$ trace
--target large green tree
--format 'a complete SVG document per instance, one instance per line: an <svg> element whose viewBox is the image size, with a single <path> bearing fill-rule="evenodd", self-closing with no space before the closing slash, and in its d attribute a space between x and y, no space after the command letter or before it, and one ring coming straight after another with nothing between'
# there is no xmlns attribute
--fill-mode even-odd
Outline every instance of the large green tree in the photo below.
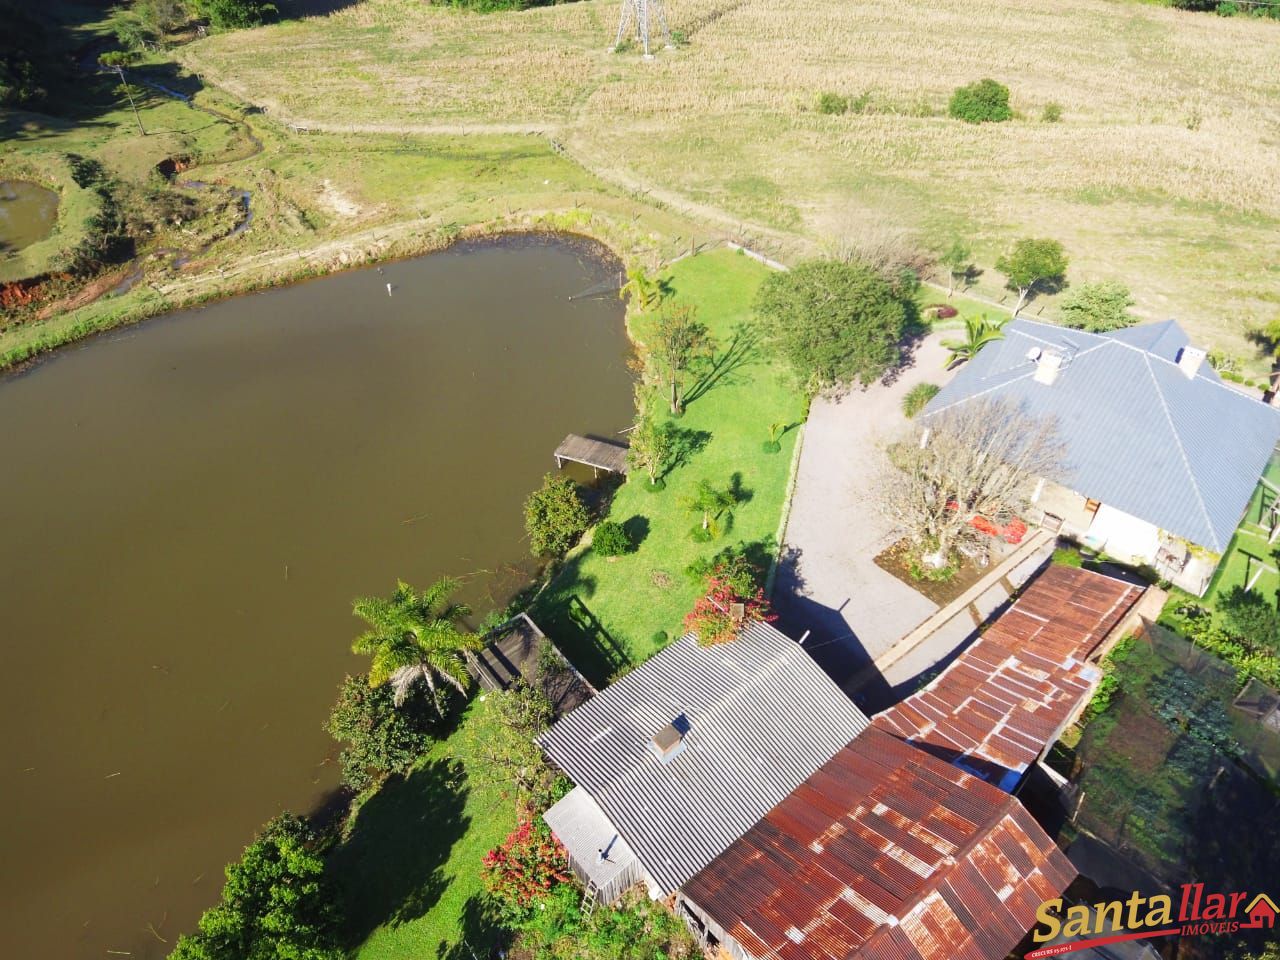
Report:
<svg viewBox="0 0 1280 960"><path fill-rule="evenodd" d="M352 643L353 652L370 656L369 683L374 686L390 683L397 707L403 704L414 684L420 682L426 685L437 711L443 713L440 684L446 684L465 694L468 680L464 651L480 648L483 642L460 627L460 621L471 613L467 606L452 599L460 584L455 578L442 578L420 592L401 580L390 598L368 597L353 601L353 613L365 621L369 628Z"/></svg>
<svg viewBox="0 0 1280 960"><path fill-rule="evenodd" d="M541 487L527 498L524 506L526 531L530 539L531 551L538 556L561 556L575 544L589 526L590 516L574 482L566 477L547 474Z"/></svg>
<svg viewBox="0 0 1280 960"><path fill-rule="evenodd" d="M1033 294L1042 290L1051 291L1059 289L1064 285L1068 261L1061 243L1051 239L1024 238L1016 241L1011 250L997 260L996 268L1006 275L1008 288L1018 292L1018 300L1012 312L1014 318Z"/></svg>
<svg viewBox="0 0 1280 960"><path fill-rule="evenodd" d="M813 390L859 381L867 386L900 361L900 344L910 317L908 302L874 269L861 263L832 260L809 260L786 272L775 273L764 281L755 302L764 336Z"/></svg>
<svg viewBox="0 0 1280 960"><path fill-rule="evenodd" d="M219 903L207 910L199 921L198 933L180 936L169 960L340 960L346 953L337 945L337 914L324 877L324 860L314 851L316 837L304 821L287 813L270 822L259 838L246 848L241 860L226 867L226 880Z"/></svg>

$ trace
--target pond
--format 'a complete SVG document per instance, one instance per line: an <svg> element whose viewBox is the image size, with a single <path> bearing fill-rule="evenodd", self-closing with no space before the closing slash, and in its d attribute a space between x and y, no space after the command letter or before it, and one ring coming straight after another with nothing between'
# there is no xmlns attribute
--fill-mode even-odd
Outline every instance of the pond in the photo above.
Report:
<svg viewBox="0 0 1280 960"><path fill-rule="evenodd" d="M321 727L343 674L364 668L348 648L360 625L349 613L353 597L391 592L398 577L422 587L443 574L466 576L466 597L481 613L525 584L532 571L522 525L522 500L554 466L552 451L567 432L615 435L633 414L622 306L608 287L618 268L576 243L527 239L457 249L178 313L68 349L29 371L0 382L0 530L0 592L5 626L0 658L4 819L1 956L102 957L110 950L159 959L219 894L224 863L237 857L257 827L281 810L307 811L337 784L336 749Z"/></svg>
<svg viewBox="0 0 1280 960"><path fill-rule="evenodd" d="M47 238L52 232L56 223L59 199L57 193L33 183L19 180L0 180L0 262L31 244Z"/></svg>

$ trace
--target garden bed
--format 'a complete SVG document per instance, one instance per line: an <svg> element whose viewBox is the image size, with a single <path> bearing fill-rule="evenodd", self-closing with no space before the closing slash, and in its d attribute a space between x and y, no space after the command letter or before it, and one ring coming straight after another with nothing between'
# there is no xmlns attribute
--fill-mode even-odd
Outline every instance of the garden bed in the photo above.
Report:
<svg viewBox="0 0 1280 960"><path fill-rule="evenodd" d="M955 568L953 573L945 579L935 580L917 578L912 571L911 544L905 539L895 543L873 558L876 565L941 607L954 600L976 583L991 569L991 565L981 566L970 558Z"/></svg>
<svg viewBox="0 0 1280 960"><path fill-rule="evenodd" d="M1073 764L1081 794L1074 822L1140 867L1171 884L1193 877L1211 882L1215 889L1260 889L1270 879L1269 851L1280 845L1280 830L1269 812L1275 808L1275 773L1264 760L1280 748L1280 737L1233 704L1238 690L1237 671L1167 630L1154 626L1143 636L1126 641L1113 653L1110 672L1115 682L1104 684L1075 753ZM1250 824L1249 831L1233 831L1231 824Z"/></svg>

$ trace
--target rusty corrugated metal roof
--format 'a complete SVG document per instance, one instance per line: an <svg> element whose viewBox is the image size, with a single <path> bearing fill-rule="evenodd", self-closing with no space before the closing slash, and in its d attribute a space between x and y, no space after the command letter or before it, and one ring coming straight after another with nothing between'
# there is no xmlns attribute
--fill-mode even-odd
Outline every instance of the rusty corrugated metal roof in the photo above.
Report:
<svg viewBox="0 0 1280 960"><path fill-rule="evenodd" d="M1016 799L977 778L873 727L861 734L685 885L682 893L758 960L1001 960L1034 923L1036 906L1061 892L1075 876L1074 869Z"/></svg>
<svg viewBox="0 0 1280 960"><path fill-rule="evenodd" d="M874 717L874 724L1009 790L1054 738L1073 711L1092 693L1101 673L1085 660L1121 621L1143 593L1142 588L1082 569L1053 565L1029 585L1019 600L941 675L915 695Z"/></svg>

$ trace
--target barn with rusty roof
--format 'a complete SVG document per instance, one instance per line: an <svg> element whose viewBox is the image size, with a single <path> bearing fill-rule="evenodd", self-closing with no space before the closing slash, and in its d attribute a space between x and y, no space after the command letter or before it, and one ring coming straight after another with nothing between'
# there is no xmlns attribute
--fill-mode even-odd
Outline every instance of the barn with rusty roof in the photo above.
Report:
<svg viewBox="0 0 1280 960"><path fill-rule="evenodd" d="M930 684L906 700L874 717L873 724L1010 791L1085 705L1102 675L1090 659L1108 636L1124 620L1143 592L1143 588L1086 570L1054 564L1031 583L1011 609L998 618L982 636Z"/></svg>
<svg viewBox="0 0 1280 960"><path fill-rule="evenodd" d="M677 905L709 944L718 945L739 960L1002 960L1034 924L1037 905L1062 893L1076 872L1016 798L873 727L858 736L683 887Z"/></svg>

